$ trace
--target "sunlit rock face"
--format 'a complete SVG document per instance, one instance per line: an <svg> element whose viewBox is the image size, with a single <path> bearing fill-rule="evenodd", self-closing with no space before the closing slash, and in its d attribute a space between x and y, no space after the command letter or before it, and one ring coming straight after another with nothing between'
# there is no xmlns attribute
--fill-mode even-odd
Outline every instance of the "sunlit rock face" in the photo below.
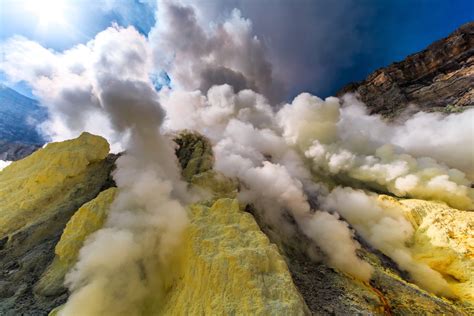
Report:
<svg viewBox="0 0 474 316"><path fill-rule="evenodd" d="M184 270L176 285L166 298L162 314L167 315L304 315L309 313L304 302L293 283L285 261L279 253L277 248L259 228L251 214L240 211L237 199L219 199L210 207L198 204L190 207L189 212L191 223L183 243L184 255Z"/></svg>
<svg viewBox="0 0 474 316"><path fill-rule="evenodd" d="M35 285L54 256L54 248L68 220L81 205L93 199L104 188L110 185L110 172L114 164L112 158L107 158L109 147L104 138L84 133L79 138L59 143L52 143L24 159L13 163L0 172L0 315L34 314L40 316L66 300L67 294L64 290L51 297L33 293Z"/></svg>
<svg viewBox="0 0 474 316"><path fill-rule="evenodd" d="M426 264L435 271L439 272L447 282L456 299L466 303L472 309L474 305L474 234L474 213L452 208L441 202L437 202L414 199L402 199L398 200L392 197L382 195L378 198L387 204L399 208L414 227L414 233L408 245L413 254L415 260Z"/></svg>
<svg viewBox="0 0 474 316"><path fill-rule="evenodd" d="M46 218L51 215L53 205L62 203L65 195L73 189L77 190L83 188L82 182L89 165L104 160L109 153L109 146L105 139L85 133L76 139L59 143L51 143L45 148L24 159L5 168L0 175L1 186L0 193L0 199L5 202L0 205L0 238L12 232L25 225L38 220L42 217Z"/></svg>
<svg viewBox="0 0 474 316"><path fill-rule="evenodd" d="M430 267L439 272L448 280L453 292L462 300L474 305L474 213L456 210L441 203L431 202L420 200L401 200L400 202L406 211L406 215L411 221L416 230L411 246L415 255L416 259L429 265Z"/></svg>
<svg viewBox="0 0 474 316"><path fill-rule="evenodd" d="M79 252L84 242L89 235L102 227L107 217L110 205L114 199L117 189L113 187L101 192L97 197L81 206L74 214L68 222L55 249L55 257L52 263L48 267L35 287L35 293L47 296L53 296L65 291L63 284L65 275L73 266L78 258Z"/></svg>
<svg viewBox="0 0 474 316"><path fill-rule="evenodd" d="M431 111L456 112L474 106L473 78L474 74L474 23L470 22L462 26L447 37L435 42L422 51L411 55L402 61L398 62L377 70L368 76L364 81L347 85L338 93L341 95L347 92L357 93L363 102L366 103L371 113L378 113L388 117L395 117L406 109L412 103L422 110Z"/></svg>

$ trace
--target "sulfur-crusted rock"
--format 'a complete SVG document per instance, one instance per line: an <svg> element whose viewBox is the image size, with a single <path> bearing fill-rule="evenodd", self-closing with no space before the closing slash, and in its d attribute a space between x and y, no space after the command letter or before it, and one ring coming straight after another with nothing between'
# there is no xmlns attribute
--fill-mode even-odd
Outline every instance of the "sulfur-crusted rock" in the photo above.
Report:
<svg viewBox="0 0 474 316"><path fill-rule="evenodd" d="M465 315L464 307L460 308L452 302L435 296L427 292L406 280L408 275L398 269L395 263L360 239L362 247L358 254L373 266L374 272L369 283L361 282L342 272L329 267L321 260L314 260L314 255L320 258L324 257L301 232L296 229L295 235L289 238L273 227L269 226L263 221L258 212L250 207L249 211L253 213L263 231L277 244L285 255L294 281L313 315L435 315Z"/></svg>
<svg viewBox="0 0 474 316"><path fill-rule="evenodd" d="M0 172L0 315L45 315L53 308L66 300L66 293L55 293L54 297L33 293L33 288L54 257L54 248L66 224L75 211L85 203L93 199L102 190L110 185L109 178L116 157L108 156L109 147L105 139L84 132L79 138L63 142L50 144L22 160L13 163Z"/></svg>
<svg viewBox="0 0 474 316"><path fill-rule="evenodd" d="M178 147L175 151L182 169L183 177L188 181L192 180L193 176L207 171L212 169L214 159L211 144L205 137L199 134L184 131L180 135L174 139Z"/></svg>
<svg viewBox="0 0 474 316"><path fill-rule="evenodd" d="M294 284L285 262L277 249L260 230L251 214L240 211L237 200L229 199L220 199L211 207L196 204L189 209L191 222L183 245L186 259L182 276L167 296L161 314L166 315L302 315L308 313L307 309Z"/></svg>
<svg viewBox="0 0 474 316"><path fill-rule="evenodd" d="M236 198L238 191L238 181L234 179L229 178L225 176L221 173L213 170L210 170L205 172L197 174L192 177L191 184L200 189L201 189L210 194L210 199L227 198Z"/></svg>
<svg viewBox="0 0 474 316"><path fill-rule="evenodd" d="M86 238L91 234L102 227L107 217L110 206L114 199L117 188L109 188L101 193L94 199L80 207L71 218L67 224L55 249L56 256L53 261L44 273L35 288L35 292L42 295L49 296L57 294L64 290L63 285L65 275L72 267L76 261L80 250Z"/></svg>
<svg viewBox="0 0 474 316"><path fill-rule="evenodd" d="M450 285L455 294L462 300L472 304L471 309L474 313L474 276L474 213L453 209L441 203L410 199L399 201L404 207L406 212L406 216L410 219L415 229L415 233L411 246L413 252L416 260L423 262L427 264L436 271L440 272Z"/></svg>
<svg viewBox="0 0 474 316"><path fill-rule="evenodd" d="M42 218L49 217L54 205L63 201L64 195L68 193L68 189L78 180L74 177L81 176L90 164L105 159L109 151L109 145L105 139L88 133L83 133L79 138L59 143L52 143L17 163L12 164L0 172L0 200L4 203L0 203L0 239L25 225L33 223Z"/></svg>
<svg viewBox="0 0 474 316"><path fill-rule="evenodd" d="M103 191L93 200L85 204L75 213L67 224L55 249L55 253L61 261L71 263L75 262L80 249L82 246L84 241L89 235L102 227L107 217L110 206L114 199L117 189L115 188L110 188L104 191Z"/></svg>

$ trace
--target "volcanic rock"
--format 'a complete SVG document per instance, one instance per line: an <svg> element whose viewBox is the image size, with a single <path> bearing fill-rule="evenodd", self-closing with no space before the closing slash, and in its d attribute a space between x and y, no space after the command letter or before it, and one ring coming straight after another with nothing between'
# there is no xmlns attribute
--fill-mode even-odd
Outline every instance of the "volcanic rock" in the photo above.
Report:
<svg viewBox="0 0 474 316"><path fill-rule="evenodd" d="M403 112L412 104L412 110L455 112L474 106L474 21L464 25L447 37L435 42L422 51L409 56L402 61L394 63L387 67L379 69L367 77L364 81L350 84L341 89L336 95L340 96L347 93L355 93L367 106L371 114L375 113L390 117L394 117Z"/></svg>

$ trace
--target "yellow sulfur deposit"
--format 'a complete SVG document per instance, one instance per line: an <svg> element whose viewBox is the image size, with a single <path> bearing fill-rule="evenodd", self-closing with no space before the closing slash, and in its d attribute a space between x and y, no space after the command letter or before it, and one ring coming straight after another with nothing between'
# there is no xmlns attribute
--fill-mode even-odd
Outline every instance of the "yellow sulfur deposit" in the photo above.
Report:
<svg viewBox="0 0 474 316"><path fill-rule="evenodd" d="M404 205L409 212L409 216L416 229L413 242L412 249L416 259L423 262L427 263L430 267L439 272L448 280L454 292L462 299L474 304L474 212L461 211L451 208L441 203L431 202L420 200L402 200L400 204Z"/></svg>
<svg viewBox="0 0 474 316"><path fill-rule="evenodd" d="M107 217L108 212L116 193L117 188L109 188L99 194L96 198L80 207L74 214L66 225L60 240L55 248L55 258L43 274L35 288L35 292L47 295L51 295L62 289L65 274L72 268L77 259L81 247L88 236L102 227Z"/></svg>
<svg viewBox="0 0 474 316"><path fill-rule="evenodd" d="M83 205L72 217L66 226L60 240L56 246L55 253L62 262L74 263L85 240L89 235L102 227L107 217L110 206L114 199L117 189L118 188L110 188L100 193L100 194L93 200Z"/></svg>
<svg viewBox="0 0 474 316"><path fill-rule="evenodd" d="M182 275L166 297L160 312L164 315L303 315L307 313L307 308L294 285L286 264L276 248L260 230L251 214L240 211L238 201L234 199L219 199L210 207L195 205L190 208L190 217L191 223L182 246L184 254Z"/></svg>
<svg viewBox="0 0 474 316"><path fill-rule="evenodd" d="M386 201L391 200L399 205L404 212L405 216L412 224L415 229L414 235L410 245L415 260L426 263L433 269L441 273L448 282L452 290L460 299L474 304L474 213L451 208L444 203L412 199L398 201L387 197L381 197Z"/></svg>
<svg viewBox="0 0 474 316"><path fill-rule="evenodd" d="M80 183L85 182L86 178L82 179L81 176L86 177L86 169L91 164L102 160L108 155L109 146L106 140L101 137L84 132L79 138L59 143L51 143L24 159L10 165L0 172L0 238L5 236L28 224L37 222L42 218L48 218L47 210L56 210L60 203L64 203L64 199L67 194L75 194L69 190L73 187L75 191L80 190Z"/></svg>

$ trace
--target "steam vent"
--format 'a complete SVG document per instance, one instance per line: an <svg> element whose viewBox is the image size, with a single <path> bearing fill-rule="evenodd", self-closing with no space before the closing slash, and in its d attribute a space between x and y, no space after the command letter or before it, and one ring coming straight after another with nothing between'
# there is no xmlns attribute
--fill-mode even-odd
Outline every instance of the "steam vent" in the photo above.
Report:
<svg viewBox="0 0 474 316"><path fill-rule="evenodd" d="M272 315L474 315L474 22L468 23L419 52L370 74L365 80L339 88L335 96L321 98L307 91L285 99L281 71L294 81L303 80L289 67L275 68L270 60L302 55L285 51L269 57L265 44L279 43L279 37L270 36L264 41L254 33L262 32L269 20L282 21L277 33L285 37L301 24L298 20L287 27L281 12L290 12L285 1L273 4L283 8L276 19L273 9L255 27L245 15L257 2L229 11L227 2L210 1L198 11L197 4L162 0L148 1L118 1L107 1L106 8L89 2L95 11L115 17L108 28L69 49L30 40L21 34L1 41L0 76L17 87L29 86L34 100L0 84L0 316L32 315L45 316ZM35 3L39 24L35 31L68 28L65 12L78 4L57 0L46 9ZM317 49L332 51L327 38ZM324 28L327 17L318 17L318 28ZM214 11L220 13L216 22L208 22ZM321 76L330 82L331 76L321 67ZM341 25L350 20L336 14ZM135 24L132 15L142 17Z"/></svg>

